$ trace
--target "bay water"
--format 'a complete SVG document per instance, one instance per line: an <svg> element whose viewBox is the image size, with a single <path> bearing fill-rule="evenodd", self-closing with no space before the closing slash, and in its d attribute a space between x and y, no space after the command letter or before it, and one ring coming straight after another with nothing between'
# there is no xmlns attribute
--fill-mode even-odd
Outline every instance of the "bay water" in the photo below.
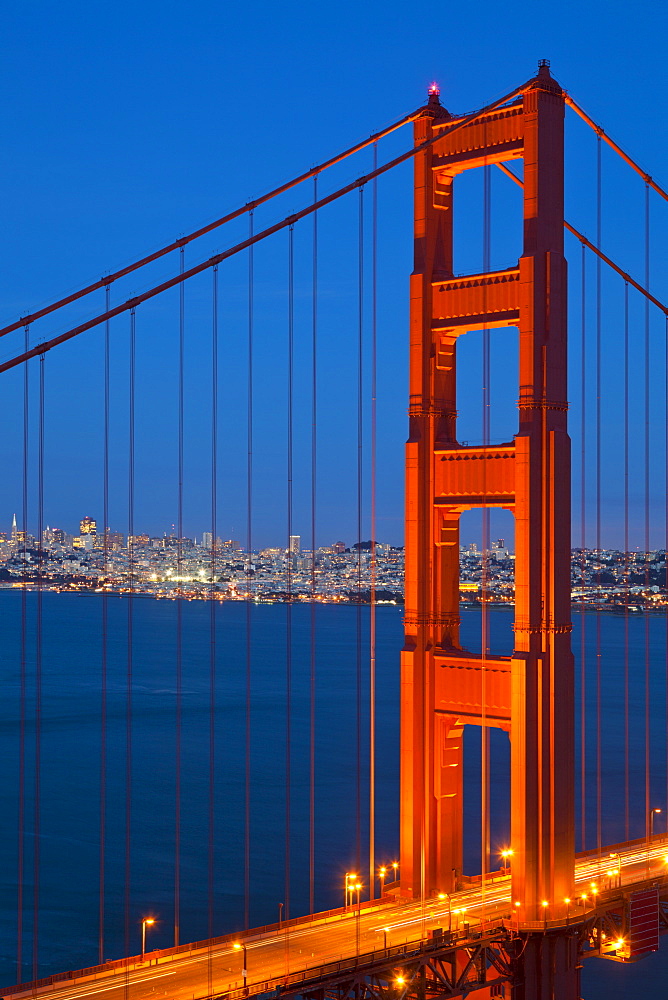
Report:
<svg viewBox="0 0 668 1000"><path fill-rule="evenodd" d="M16 983L20 773L24 771L25 835L23 839L23 980L30 978L35 894L35 818L39 818L38 947L40 976L98 961L101 809L102 695L106 690L104 857L104 959L124 954L127 901L131 953L139 950L142 917L156 917L146 945L161 948L173 944L176 822L175 780L180 759L180 940L206 938L211 911L215 935L244 927L247 851L251 927L277 920L280 904L294 916L309 912L311 755L314 761L314 899L317 910L342 904L345 871L368 869L369 608L334 604L250 604L226 601L212 609L206 602L107 597L106 679L103 685L102 595L81 593L41 594L41 700L37 703L37 594L5 590L0 591L0 660L5 691L0 707L0 808L0 983ZM584 721L586 816L579 814L581 769L576 773L577 846L596 844L597 670L600 674L601 719L602 839L606 845L645 834L645 668L650 674L651 803L662 810L655 829L664 830L666 811L666 622L661 615L574 614L573 644L578 678L578 760ZM383 604L376 611L376 862L392 862L398 855L399 747L399 653L402 642L402 608ZM658 995L668 973L668 949L632 967L594 959L585 963L583 995L589 999ZM465 872L480 871L480 730L465 729ZM491 731L492 850L496 853L509 842L509 743L506 733ZM491 651L505 655L512 650L512 610L498 606L490 611ZM462 613L462 643L473 651L479 648L480 609L469 605ZM181 619L181 736L177 740L178 615ZM130 827L130 894L125 897L127 809ZM36 715L39 706L39 811L36 817ZM23 762L21 756L22 658L25 662ZM249 838L246 832L246 775L250 775ZM625 748L628 729L629 795L625 789ZM585 658L584 701L581 700L581 658ZM213 818L213 855L208 849Z"/></svg>

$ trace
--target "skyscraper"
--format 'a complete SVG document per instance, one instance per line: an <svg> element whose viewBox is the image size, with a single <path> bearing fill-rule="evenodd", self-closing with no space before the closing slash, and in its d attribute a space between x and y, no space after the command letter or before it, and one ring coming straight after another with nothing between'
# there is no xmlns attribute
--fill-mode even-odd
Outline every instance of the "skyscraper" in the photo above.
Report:
<svg viewBox="0 0 668 1000"><path fill-rule="evenodd" d="M289 552L293 555L299 555L300 551L301 535L291 535L289 539Z"/></svg>
<svg viewBox="0 0 668 1000"><path fill-rule="evenodd" d="M80 522L80 536L89 535L96 536L97 532L97 526L96 521L88 516L85 516Z"/></svg>

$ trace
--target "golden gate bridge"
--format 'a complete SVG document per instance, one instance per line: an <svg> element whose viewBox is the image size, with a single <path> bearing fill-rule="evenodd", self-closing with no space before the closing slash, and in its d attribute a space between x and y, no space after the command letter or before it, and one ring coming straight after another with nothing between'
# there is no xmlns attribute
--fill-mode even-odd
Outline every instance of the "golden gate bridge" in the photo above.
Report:
<svg viewBox="0 0 668 1000"><path fill-rule="evenodd" d="M647 585L652 539L668 528L665 512L668 307L651 283L652 199L668 200L668 194L558 84L543 60L535 77L475 113L451 115L434 84L423 107L254 201L0 329L18 348L0 362L0 373L20 373L23 399L22 534L25 569L31 505L36 509L36 638L34 674L27 672L27 575L23 576L18 830L17 975L22 980L30 938L33 980L3 989L8 996L167 995L174 998L261 995L388 1000L466 996L578 999L582 960L593 955L628 963L657 948L668 923L668 844L655 830L650 715L652 655L647 623L644 650L630 650L627 623L622 731L624 840L605 843L603 818L602 692L606 682L598 616L595 669L576 671L571 642L571 466L578 471L579 550L603 551L607 453L612 448L622 484L626 619L632 604L629 531L640 525ZM311 677L310 810L310 914L294 917L290 908L293 562L286 559L286 899L277 924L250 927L250 715L246 723L245 930L215 937L210 907L208 939L183 945L180 934L183 680L189 653L183 630L183 593L177 592L174 946L145 951L153 917L142 919L142 954L131 955L133 609L141 576L136 544L137 343L145 303L167 300L177 313L177 578L183 564L186 396L183 358L190 335L185 292L202 276L210 276L211 527L211 644L215 650L219 451L220 277L227 262L242 254L248 265L247 485L247 590L252 598L254 455L263 432L254 422L257 293L254 252L281 233L285 243L285 469L286 549L295 533L296 392L296 233L311 225L310 368L312 570L315 595L316 475L318 456L317 334L326 304L319 292L318 256L324 212L356 197L357 336L355 480L359 542L362 538L364 491L368 491L372 573L369 650L356 650L358 871L345 873L341 908L317 912L314 891L314 673ZM104 960L108 746L101 740L99 964L39 979L42 597L46 582L43 552L48 360L68 342L101 331L103 338L103 581L108 578L110 509L117 483L109 460L111 390L110 346L122 317L128 341L126 385L128 583L124 878L125 958ZM401 659L401 774L398 878L384 871L377 890L374 546L377 535L377 364L386 346L378 327L378 180L408 162L414 169L414 268L410 279L409 430L406 456L405 639ZM603 239L603 147L612 151L642 186L642 273L607 249ZM515 609L513 655L497 656L491 647L487 563L493 509L512 513L515 533ZM588 236L564 210L564 117L570 109L595 140L595 236ZM482 509L481 642L477 654L464 648L460 636L460 526L462 514ZM517 427L509 441L494 441L491 411L492 335L501 328L518 333ZM510 736L510 836L501 868L494 861L490 839L491 729ZM481 442L462 444L458 423L458 352L462 335L481 335ZM457 191L468 170L482 174L481 269L457 274ZM464 728L480 728L480 872L464 874ZM644 728L641 769L632 759L629 710L631 674L642 660ZM227 248L187 264L186 248L246 217L250 229ZM259 207L311 181L303 206L261 229L254 222ZM579 359L579 452L571 463L567 345ZM493 233L492 170L504 174L518 219ZM372 169L330 191L322 191L329 171L365 149L373 151ZM173 273L114 303L111 292L164 258L177 260ZM495 242L521 226L521 251L510 267L494 269ZM412 123L414 144L379 163L381 142ZM602 406L607 357L617 355L615 421ZM203 836L203 876L215 892L212 819ZM633 786L643 784L644 835L631 837ZM215 718L208 728L210 802L216 796ZM368 759L362 762L362 680L369 688ZM110 642L107 594L102 584L101 623L103 672ZM567 336L569 280L572 298L579 294L579 329ZM34 685L34 745L27 751L28 678ZM361 849L362 767L366 772L368 845ZM568 278L563 233L573 240L575 281ZM606 308L609 279L618 282L615 324ZM662 520L654 524L652 490L662 493ZM594 699L593 733L586 719L587 697ZM576 826L576 778L580 786L580 831ZM103 302L84 318L79 303ZM23 872L32 863L32 899ZM246 679L249 713L251 648ZM596 819L586 826L592 800ZM593 742L595 767L586 759Z"/></svg>

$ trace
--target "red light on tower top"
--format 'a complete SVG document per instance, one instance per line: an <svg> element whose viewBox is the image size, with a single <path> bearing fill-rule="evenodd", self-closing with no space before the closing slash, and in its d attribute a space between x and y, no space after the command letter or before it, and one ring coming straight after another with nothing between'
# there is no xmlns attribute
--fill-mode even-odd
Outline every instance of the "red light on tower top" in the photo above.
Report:
<svg viewBox="0 0 668 1000"><path fill-rule="evenodd" d="M436 82L432 82L429 88L428 93L430 97L434 96L439 98L440 94L440 87Z"/></svg>

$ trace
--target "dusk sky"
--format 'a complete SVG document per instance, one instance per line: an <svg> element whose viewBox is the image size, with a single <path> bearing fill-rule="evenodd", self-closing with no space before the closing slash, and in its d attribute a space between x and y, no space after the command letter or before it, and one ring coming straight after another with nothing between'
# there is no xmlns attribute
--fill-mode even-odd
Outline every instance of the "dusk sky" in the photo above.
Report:
<svg viewBox="0 0 668 1000"><path fill-rule="evenodd" d="M534 75L538 59L550 58L553 76L661 184L667 187L664 76L667 15L664 3L570 2L563 4L417 6L405 2L244 4L125 2L103 7L77 2L3 5L2 118L5 152L0 161L2 252L0 322L4 323L101 276L248 201L417 108L436 79L446 108L458 113L483 106ZM358 200L357 195L320 215L317 544L356 540ZM411 268L411 165L378 183L378 539L401 545L406 396L408 274ZM51 353L46 360L45 522L72 531L85 513L102 520L102 330L96 330ZM256 545L283 544L286 531L286 428L287 234L256 252L255 304L254 537ZM161 535L176 521L178 295L172 293L137 312L137 529ZM218 534L245 540L247 256L241 255L219 270L220 424ZM210 529L210 353L211 273L186 289L184 531L192 537ZM295 228L295 404L293 532L310 542L310 355L312 222ZM621 283L604 278L605 383L603 463L611 500L604 508L604 543L620 545L619 410ZM643 277L643 182L605 152L603 248L639 279ZM112 323L111 528L127 531L127 317ZM22 402L20 373L4 374L0 531L21 508ZM567 217L592 239L595 235L595 138L569 117ZM656 425L656 470L652 474L653 544L664 545L664 324L653 313L652 418ZM507 441L515 426L514 353L507 330L493 338L493 438ZM519 253L519 198L499 172L493 179L493 267L510 265ZM479 187L463 185L457 247L459 273L478 268L482 230ZM653 195L651 285L656 296L668 299L668 205ZM479 365L474 340L462 353L462 440L479 437ZM365 190L365 462L369 444L370 229L371 189ZM111 292L115 303L179 271L174 254ZM246 218L186 251L186 267L245 237ZM257 213L256 229L302 208L314 195L309 183ZM104 295L31 332L34 343L103 308ZM373 156L369 150L321 180L323 194L371 169ZM30 528L35 528L37 363L31 375ZM572 338L579 335L580 246L571 239L566 246L571 272ZM410 147L410 128L378 147L380 162ZM635 297L630 304L634 343L643 340L643 306ZM22 334L4 339L1 361L20 350ZM363 536L369 537L367 472ZM635 431L643 423L640 403L631 415ZM632 502L642 507L642 496L633 485ZM503 518L497 532L511 533Z"/></svg>

